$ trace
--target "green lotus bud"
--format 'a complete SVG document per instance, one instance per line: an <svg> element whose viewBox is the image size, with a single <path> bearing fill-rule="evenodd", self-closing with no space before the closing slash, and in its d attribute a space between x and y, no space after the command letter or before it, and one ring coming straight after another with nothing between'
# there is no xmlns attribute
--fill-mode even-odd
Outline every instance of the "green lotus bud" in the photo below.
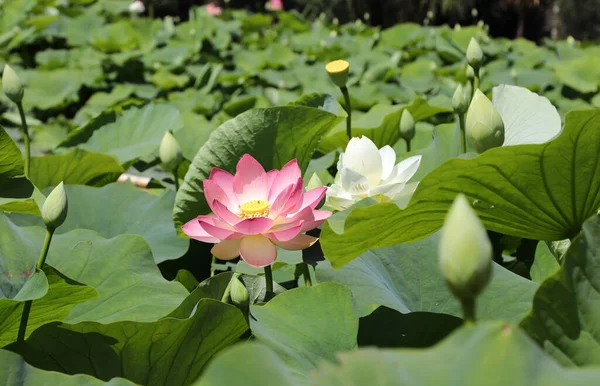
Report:
<svg viewBox="0 0 600 386"><path fill-rule="evenodd" d="M491 275L493 250L485 228L482 224L464 195L459 194L454 201L446 217L442 231L439 247L439 259L442 272L449 287L453 294L460 299L473 299L480 294L488 283Z"/></svg>
<svg viewBox="0 0 600 386"><path fill-rule="evenodd" d="M160 145L159 152L159 156L161 161L166 168L172 171L176 169L183 161L183 157L182 150L176 138L172 135L170 131L167 131L163 137Z"/></svg>
<svg viewBox="0 0 600 386"><path fill-rule="evenodd" d="M483 58L483 52L479 44L475 38L471 38L467 50L466 54L467 60L470 66L475 70L479 69L481 65Z"/></svg>
<svg viewBox="0 0 600 386"><path fill-rule="evenodd" d="M325 186L325 185L320 178L317 173L313 173L306 186L306 191L308 191L321 187Z"/></svg>
<svg viewBox="0 0 600 386"><path fill-rule="evenodd" d="M24 91L20 80L18 76L14 70L7 64L5 64L2 79L2 83L3 91L10 100L16 104L20 103L23 97Z"/></svg>
<svg viewBox="0 0 600 386"><path fill-rule="evenodd" d="M341 88L345 87L348 79L349 69L349 63L344 60L334 60L336 61L329 62L326 66L326 70L329 75L331 79L337 86Z"/></svg>
<svg viewBox="0 0 600 386"><path fill-rule="evenodd" d="M473 68L469 65L466 66L465 74L468 80L472 81L475 77L475 72Z"/></svg>
<svg viewBox="0 0 600 386"><path fill-rule="evenodd" d="M44 203L41 211L43 220L48 230L54 230L63 224L66 218L68 211L68 201L63 181L57 186L55 187L53 191L49 194Z"/></svg>
<svg viewBox="0 0 600 386"><path fill-rule="evenodd" d="M459 84L454 93L452 100L454 112L458 114L464 114L467 110L469 106L469 102L465 92L464 88Z"/></svg>
<svg viewBox="0 0 600 386"><path fill-rule="evenodd" d="M415 135L415 123L414 119L412 115L408 109L404 109L400 121L400 136L407 141L410 141Z"/></svg>
<svg viewBox="0 0 600 386"><path fill-rule="evenodd" d="M505 133L504 124L502 118L489 99L477 88L467 112L466 121L466 134L475 150L480 153L492 148L502 146L505 138Z"/></svg>
<svg viewBox="0 0 600 386"><path fill-rule="evenodd" d="M234 275L231 280L230 296L232 304L241 309L244 310L248 309L250 300L249 299L249 295L248 291L244 285L239 279L238 276Z"/></svg>

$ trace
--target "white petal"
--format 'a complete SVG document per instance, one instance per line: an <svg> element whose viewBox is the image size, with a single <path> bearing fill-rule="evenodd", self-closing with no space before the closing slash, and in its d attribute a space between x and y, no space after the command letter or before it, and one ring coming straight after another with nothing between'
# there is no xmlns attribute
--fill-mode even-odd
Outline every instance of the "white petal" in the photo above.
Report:
<svg viewBox="0 0 600 386"><path fill-rule="evenodd" d="M390 175L394 167L396 159L396 154L394 150L388 144L379 150L382 162L382 173L381 180L387 179Z"/></svg>
<svg viewBox="0 0 600 386"><path fill-rule="evenodd" d="M392 198L392 195L390 195L390 192L400 191L404 188L405 184L404 182L395 182L393 183L383 184L376 187L370 190L369 194L370 198L381 194L389 197Z"/></svg>
<svg viewBox="0 0 600 386"><path fill-rule="evenodd" d="M342 186L343 189L350 194L353 195L367 194L369 190L369 182L366 177L358 173L351 169L346 168L341 170L340 175Z"/></svg>
<svg viewBox="0 0 600 386"><path fill-rule="evenodd" d="M354 204L357 200L353 198L351 194L345 191L340 185L334 184L328 188L326 195L326 200L325 205L333 209L340 211L345 209Z"/></svg>
<svg viewBox="0 0 600 386"><path fill-rule="evenodd" d="M376 186L380 183L382 174L382 161L379 151L374 143L368 138L364 136L360 138L352 138L347 146L344 158L344 167L351 169L355 172L366 177L370 185Z"/></svg>
<svg viewBox="0 0 600 386"><path fill-rule="evenodd" d="M407 182L415 174L419 167L421 160L421 155L417 156L413 156L403 160L394 167L394 169L388 178L384 183L401 182Z"/></svg>

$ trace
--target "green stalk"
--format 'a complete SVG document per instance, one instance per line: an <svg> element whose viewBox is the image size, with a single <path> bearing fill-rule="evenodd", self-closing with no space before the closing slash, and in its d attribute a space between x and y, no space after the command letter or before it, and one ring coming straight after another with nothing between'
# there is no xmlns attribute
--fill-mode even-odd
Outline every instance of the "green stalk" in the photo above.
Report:
<svg viewBox="0 0 600 386"><path fill-rule="evenodd" d="M18 331L17 342L23 342L25 339L27 325L32 305L32 300L30 300L25 302L25 303ZM42 270L45 262L52 238L55 229L47 229L45 238L44 242L36 267L37 270Z"/></svg>
<svg viewBox="0 0 600 386"><path fill-rule="evenodd" d="M467 324L474 323L475 323L475 297L471 297L473 298L466 298L460 299L463 310L463 317L465 321Z"/></svg>
<svg viewBox="0 0 600 386"><path fill-rule="evenodd" d="M406 140L406 144L407 152L410 152L411 150L411 142L410 140Z"/></svg>
<svg viewBox="0 0 600 386"><path fill-rule="evenodd" d="M172 173L173 175L175 187L175 188L176 193L179 189L179 186L178 171L179 166L175 168Z"/></svg>
<svg viewBox="0 0 600 386"><path fill-rule="evenodd" d="M23 107L22 102L18 102L17 105L20 116L22 128L22 132L25 146L25 176L29 178L30 166L30 139L28 131L28 127Z"/></svg>
<svg viewBox="0 0 600 386"><path fill-rule="evenodd" d="M351 118L352 110L349 92L347 87L345 86L340 88L341 91L344 97L346 108L347 113L346 128L346 132L349 139L349 140L352 139L351 126Z"/></svg>
<svg viewBox="0 0 600 386"><path fill-rule="evenodd" d="M461 144L461 154L465 154L467 150L466 141L466 131L465 118L465 114L461 113L458 113L459 123L460 128Z"/></svg>
<svg viewBox="0 0 600 386"><path fill-rule="evenodd" d="M304 279L305 285L305 287L311 287L312 285L312 281L310 273L310 269L307 263L300 263L300 265Z"/></svg>
<svg viewBox="0 0 600 386"><path fill-rule="evenodd" d="M266 290L266 294L273 294L273 283L272 270L270 265L264 267L265 278Z"/></svg>

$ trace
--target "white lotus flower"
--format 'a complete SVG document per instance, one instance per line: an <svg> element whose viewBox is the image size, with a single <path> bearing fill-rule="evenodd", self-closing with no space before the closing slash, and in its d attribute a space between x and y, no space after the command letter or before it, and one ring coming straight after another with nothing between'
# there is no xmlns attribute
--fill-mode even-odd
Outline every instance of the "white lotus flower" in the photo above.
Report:
<svg viewBox="0 0 600 386"><path fill-rule="evenodd" d="M337 166L338 171L333 185L328 188L326 195L326 205L337 210L342 210L367 197L381 198L395 200L415 191L416 184L407 185L407 181L417 172L422 156L415 156L407 158L396 165L396 153L389 145L379 149L369 138L364 137L351 139L344 153L340 154Z"/></svg>
<svg viewBox="0 0 600 386"><path fill-rule="evenodd" d="M130 4L128 8L130 12L134 13L141 14L145 11L145 6L143 2L138 0L139 1L134 1L134 2Z"/></svg>

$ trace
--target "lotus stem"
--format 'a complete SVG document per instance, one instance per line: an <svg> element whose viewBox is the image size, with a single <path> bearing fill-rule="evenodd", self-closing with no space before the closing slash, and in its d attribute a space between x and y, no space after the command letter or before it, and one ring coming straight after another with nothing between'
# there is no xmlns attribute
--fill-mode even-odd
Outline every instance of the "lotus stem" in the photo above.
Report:
<svg viewBox="0 0 600 386"><path fill-rule="evenodd" d="M464 298L460 299L463 310L463 318L467 324L471 323L475 323L475 302L476 298L472 297L468 297L470 298Z"/></svg>
<svg viewBox="0 0 600 386"><path fill-rule="evenodd" d="M21 319L17 338L17 342L22 342L25 340L26 330L31 309L33 300L29 300L25 302ZM44 265L51 242L54 231L54 229L47 229L44 242L36 267L37 270L42 270Z"/></svg>
<svg viewBox="0 0 600 386"><path fill-rule="evenodd" d="M311 287L312 285L312 281L310 273L310 269L308 265L309 264L302 262L304 263L300 263L300 268L301 268L305 284L305 287Z"/></svg>
<svg viewBox="0 0 600 386"><path fill-rule="evenodd" d="M175 191L177 192L179 189L179 183L178 172L179 166L175 168L172 173L173 173L174 182L175 186Z"/></svg>
<svg viewBox="0 0 600 386"><path fill-rule="evenodd" d="M270 265L268 265L264 267L265 280L266 290L266 295L273 294L273 284L272 269Z"/></svg>
<svg viewBox="0 0 600 386"><path fill-rule="evenodd" d="M29 177L30 169L30 139L28 131L28 127L23 107L22 102L18 102L17 105L21 121L22 133L25 146L25 160L24 169L25 177Z"/></svg>
<svg viewBox="0 0 600 386"><path fill-rule="evenodd" d="M347 87L345 86L340 88L341 91L344 97L346 108L347 113L346 126L346 132L349 140L352 139L351 126L351 117L352 113L351 110L352 110L349 92Z"/></svg>
<svg viewBox="0 0 600 386"><path fill-rule="evenodd" d="M411 152L411 140L406 140L406 148L407 150L405 151L410 152Z"/></svg>
<svg viewBox="0 0 600 386"><path fill-rule="evenodd" d="M461 154L465 154L467 150L466 141L466 131L465 118L465 114L463 113L458 113L459 123L460 128L461 146Z"/></svg>

